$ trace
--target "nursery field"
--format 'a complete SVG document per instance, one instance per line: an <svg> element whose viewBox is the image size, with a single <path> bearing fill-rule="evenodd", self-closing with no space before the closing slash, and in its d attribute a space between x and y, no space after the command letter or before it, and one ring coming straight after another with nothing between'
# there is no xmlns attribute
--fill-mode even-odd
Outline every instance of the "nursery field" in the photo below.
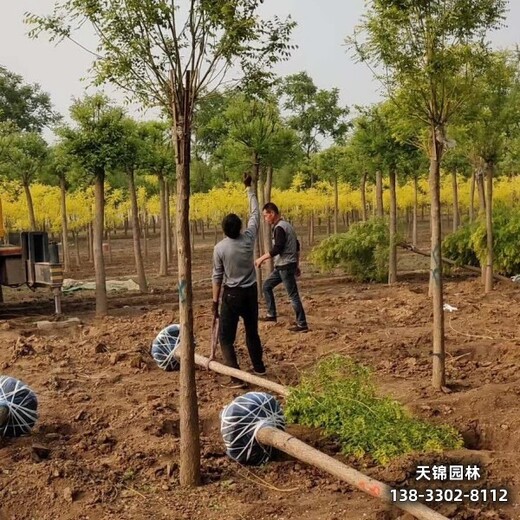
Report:
<svg viewBox="0 0 520 520"><path fill-rule="evenodd" d="M94 294L82 290L64 296L63 308L67 317L79 317L81 324L72 328L41 331L34 324L53 310L52 302L48 294L4 289L5 303L0 305L0 373L23 379L39 397L40 418L31 436L0 441L0 520L110 519L301 520L387 520L411 517L285 455L262 467L243 467L226 457L219 430L219 411L243 390L222 389L218 375L201 369L196 374L200 410L203 485L195 489L181 489L178 484L179 427L178 422L178 373L159 371L149 353L150 343L160 329L177 320L174 265L168 278L155 277L158 265L158 239L151 239L146 264L152 294L118 293L109 295L110 316L99 320L94 317ZM317 448L390 485L416 487L415 472L417 465L478 464L483 476L472 487L487 488L508 487L510 499L508 504L439 503L431 506L451 519L520 519L520 319L520 284L500 282L493 293L484 295L479 276L459 271L446 274L445 302L458 310L446 314L447 380L452 393L435 393L431 386L431 304L428 298L428 260L406 252L399 256L400 278L395 286L355 283L340 273L321 274L304 261L300 288L311 331L297 336L286 330L293 318L292 309L281 290L279 323L260 323L269 379L288 385L297 384L301 373L332 353L349 356L373 369L379 392L398 399L417 416L438 424L451 424L463 434L466 448L441 454L416 454L401 457L382 467L366 459L359 461L341 456L337 442L308 427L289 426L287 430ZM196 338L199 353L209 354L211 315L211 287L210 272L213 237L207 236L205 242L197 241L194 262ZM107 279L125 279L133 276L131 237L112 239L113 259L107 267ZM74 267L69 277L80 280L93 279L93 267L85 261L82 267ZM243 370L250 369L241 325L237 341Z"/></svg>

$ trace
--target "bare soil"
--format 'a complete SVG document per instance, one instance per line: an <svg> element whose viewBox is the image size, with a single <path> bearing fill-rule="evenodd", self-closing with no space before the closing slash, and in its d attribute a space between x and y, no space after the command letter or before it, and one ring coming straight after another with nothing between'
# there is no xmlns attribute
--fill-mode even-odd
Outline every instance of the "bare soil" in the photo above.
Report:
<svg viewBox="0 0 520 520"><path fill-rule="evenodd" d="M53 306L49 293L4 289L5 303L0 305L0 374L21 378L38 394L40 418L31 436L0 440L0 520L102 519L309 520L369 519L386 520L410 517L313 468L281 454L263 467L243 467L227 458L219 431L219 410L243 391L220 388L218 375L202 369L196 372L202 437L202 485L195 489L181 489L178 483L179 426L178 421L178 373L159 371L149 354L150 342L163 327L177 320L175 264L169 277L158 278L157 238L150 239L147 266L152 293L145 295L131 293L110 295L110 317L95 319L93 294L84 291L65 296L63 306L66 317L77 316L82 324L73 328L41 331L34 326L37 319L49 319ZM399 258L400 276L396 286L354 283L340 273L323 276L305 263L300 288L311 331L297 336L287 330L294 316L282 289L278 294L281 315L278 323L260 323L269 378L286 385L296 384L301 372L335 351L373 367L380 391L401 401L415 414L434 423L450 423L463 433L467 448L454 452L401 457L385 467L364 461L346 460L334 439L326 439L319 431L289 426L289 431L315 447L392 486L416 487L413 473L418 464L478 463L485 474L473 487L509 487L511 498L509 504L433 504L434 508L451 519L519 519L520 461L520 352L519 285L499 283L493 293L485 296L478 276L454 271L446 276L445 301L458 309L446 314L447 380L452 393L438 393L431 388L431 306L428 296L427 260L404 252ZM199 352L208 355L211 311L210 265L213 235L202 242L197 236L194 261L196 338ZM107 278L133 276L131 238L120 237L112 241L113 260L107 269ZM74 279L93 279L93 267L85 259L67 275ZM243 370L250 370L241 325L237 342Z"/></svg>

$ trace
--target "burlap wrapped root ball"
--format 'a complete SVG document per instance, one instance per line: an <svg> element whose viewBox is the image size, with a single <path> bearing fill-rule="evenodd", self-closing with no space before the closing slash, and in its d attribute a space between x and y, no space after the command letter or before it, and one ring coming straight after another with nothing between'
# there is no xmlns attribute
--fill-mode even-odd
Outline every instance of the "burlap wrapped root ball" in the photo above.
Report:
<svg viewBox="0 0 520 520"><path fill-rule="evenodd" d="M180 326L177 324L172 324L160 331L152 343L151 354L159 367L160 368L166 371L178 370L180 366L179 362L175 356L176 350L180 344Z"/></svg>
<svg viewBox="0 0 520 520"><path fill-rule="evenodd" d="M38 401L35 393L23 382L15 378L7 376L0 376L0 435L4 437L17 437L21 435L29 433L34 426L38 418Z"/></svg>
<svg viewBox="0 0 520 520"><path fill-rule="evenodd" d="M285 420L281 406L272 395L262 392L250 392L236 398L232 403L225 407L221 414L221 431L226 448L227 455L233 459L243 464L258 465L269 461L272 455L272 447L260 444L256 439L256 432L263 427L268 426L283 430L285 429Z"/></svg>

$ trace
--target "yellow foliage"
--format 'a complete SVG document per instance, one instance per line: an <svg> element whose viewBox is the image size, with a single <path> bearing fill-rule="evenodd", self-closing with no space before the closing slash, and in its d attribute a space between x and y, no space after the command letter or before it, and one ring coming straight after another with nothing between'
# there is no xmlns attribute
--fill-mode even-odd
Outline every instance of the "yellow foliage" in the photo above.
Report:
<svg viewBox="0 0 520 520"><path fill-rule="evenodd" d="M297 174L290 189L286 190L273 189L271 198L289 220L303 220L313 212L316 217L324 218L332 213L334 206L334 185L321 180L309 189L303 189L303 177ZM204 221L208 226L219 225L225 215L234 211L244 219L249 208L242 183L226 183L223 187L214 188L207 193L194 193L190 200L190 219ZM35 183L30 187L38 226L56 233L61 232L60 188ZM11 182L2 193L3 223L8 232L29 229L29 223L26 199L21 186ZM94 219L94 188L90 186L82 190L66 194L69 230L80 231ZM130 200L122 189L114 189L106 183L105 219L107 228L120 227L131 211ZM508 178L499 178L494 181L494 199L511 205L520 202L520 177ZM338 203L340 213L361 209L361 192L345 183L338 183ZM160 215L160 202L158 194L148 197L144 186L137 189L138 210L156 218ZM414 200L413 180L397 187L398 208L404 209L413 207ZM459 203L461 211L468 211L470 200L471 181L458 178ZM441 178L441 199L443 204L451 206L453 202L452 180L449 174ZM422 178L418 183L418 205L429 204L428 180ZM366 199L369 204L375 204L375 187L369 184L366 188ZM172 195L170 199L170 213L175 216L176 196ZM386 188L383 195L385 208L389 208L389 192ZM154 183L156 178L151 175L147 182Z"/></svg>

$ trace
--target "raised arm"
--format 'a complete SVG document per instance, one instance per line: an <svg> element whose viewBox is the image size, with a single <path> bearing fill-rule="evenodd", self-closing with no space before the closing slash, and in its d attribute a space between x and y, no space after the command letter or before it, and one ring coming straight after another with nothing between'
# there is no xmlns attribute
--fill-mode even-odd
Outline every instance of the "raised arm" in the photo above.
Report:
<svg viewBox="0 0 520 520"><path fill-rule="evenodd" d="M251 186L251 176L245 176L244 180L244 184L245 184L249 202L249 218L247 228L244 232L244 234L250 237L254 242L258 233L259 226L260 220L260 213L258 199Z"/></svg>

